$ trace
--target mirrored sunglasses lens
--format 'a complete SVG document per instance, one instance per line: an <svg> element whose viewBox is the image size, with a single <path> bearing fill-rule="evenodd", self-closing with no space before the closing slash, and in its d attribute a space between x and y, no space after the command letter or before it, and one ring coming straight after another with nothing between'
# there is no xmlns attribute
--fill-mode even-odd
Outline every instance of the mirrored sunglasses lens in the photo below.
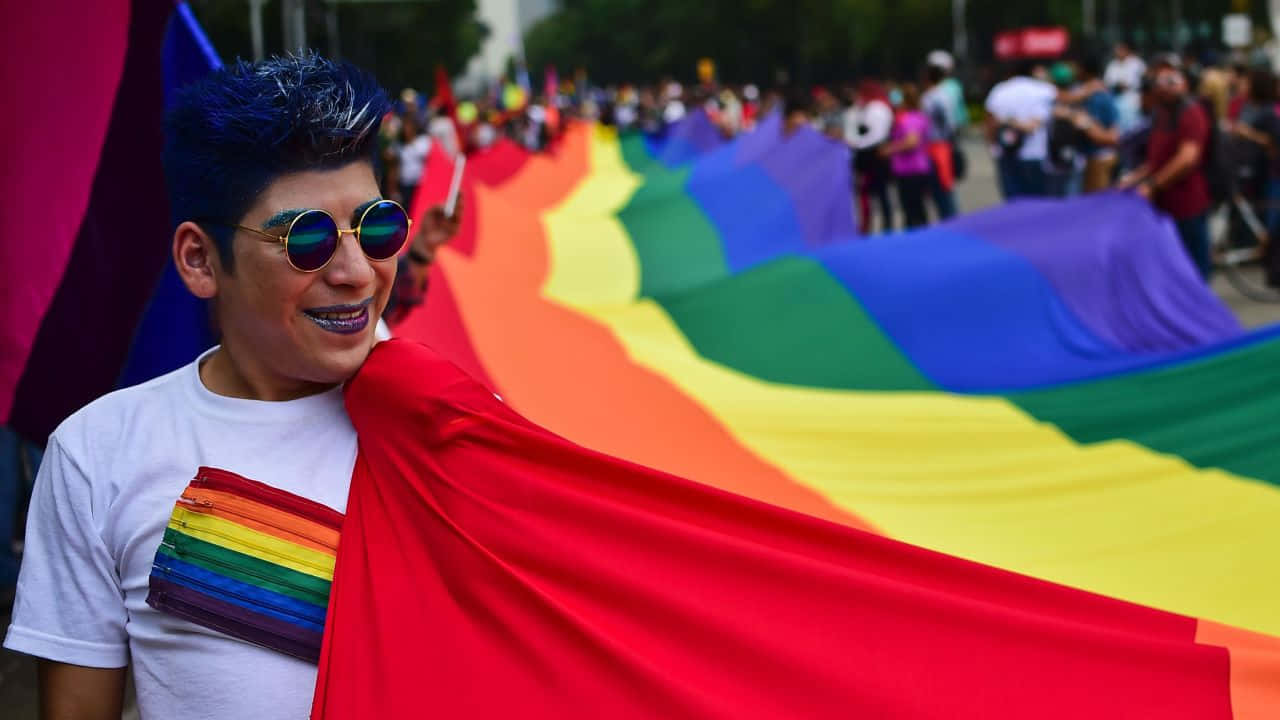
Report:
<svg viewBox="0 0 1280 720"><path fill-rule="evenodd" d="M409 225L407 214L399 205L389 201L382 201L371 207L362 218L360 230L360 239L363 250L368 257L377 260L389 259L397 254L403 246L407 237Z"/></svg>
<svg viewBox="0 0 1280 720"><path fill-rule="evenodd" d="M335 252L338 241L338 230L335 222L327 213L311 210L299 216L292 226L288 237L287 250L290 260L294 266L301 270L315 270L324 266Z"/></svg>

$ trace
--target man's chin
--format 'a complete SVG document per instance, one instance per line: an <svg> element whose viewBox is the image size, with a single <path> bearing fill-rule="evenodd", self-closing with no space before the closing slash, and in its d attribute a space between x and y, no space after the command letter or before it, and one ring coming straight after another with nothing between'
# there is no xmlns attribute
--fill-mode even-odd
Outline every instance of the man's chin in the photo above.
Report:
<svg viewBox="0 0 1280 720"><path fill-rule="evenodd" d="M344 383L356 374L371 352L375 340L371 335L364 341L352 347L324 350L315 355L313 365L314 381L326 384L337 384Z"/></svg>

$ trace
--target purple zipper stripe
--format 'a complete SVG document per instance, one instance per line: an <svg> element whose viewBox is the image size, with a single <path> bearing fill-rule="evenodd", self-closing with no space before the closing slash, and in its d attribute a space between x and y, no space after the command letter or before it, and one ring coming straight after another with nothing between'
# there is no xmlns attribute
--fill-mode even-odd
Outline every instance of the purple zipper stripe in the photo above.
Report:
<svg viewBox="0 0 1280 720"><path fill-rule="evenodd" d="M236 605L211 597L191 588L161 578L152 574L147 603L157 610L181 617L197 624L261 646L312 662L317 662L323 635L278 619L259 614Z"/></svg>

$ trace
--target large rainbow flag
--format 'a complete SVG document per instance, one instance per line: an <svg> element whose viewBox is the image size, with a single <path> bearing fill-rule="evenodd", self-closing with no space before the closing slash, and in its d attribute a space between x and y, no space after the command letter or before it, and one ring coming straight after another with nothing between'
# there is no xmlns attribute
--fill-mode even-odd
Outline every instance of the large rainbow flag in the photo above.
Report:
<svg viewBox="0 0 1280 720"><path fill-rule="evenodd" d="M328 608L312 718L318 720L376 717L667 718L682 720L804 718L1164 718L1270 718L1280 701L1280 653L1275 639L1006 572L746 498L582 448L531 423L422 344L395 339L378 345L345 390L345 407L360 439Z"/></svg>
<svg viewBox="0 0 1280 720"><path fill-rule="evenodd" d="M1280 399L1270 389L1280 349L1275 330L1243 334L1225 307L1197 282L1166 221L1136 199L1118 195L1011 205L927 231L873 240L857 239L848 220L846 186L810 176L847 168L846 158L814 133L785 139L767 125L751 136L709 147L682 164L661 162L664 145L579 124L552 154L506 164L493 178L477 159L459 243L443 251L426 307L396 331L430 343L532 420L582 445L708 484L985 564L1126 600L1269 634L1280 634L1280 576L1268 569L1280 544Z"/></svg>
<svg viewBox="0 0 1280 720"><path fill-rule="evenodd" d="M1276 704L1280 579L1270 568L1280 543L1280 447L1271 382L1280 350L1275 330L1246 334L1194 277L1165 220L1132 198L1117 196L1010 205L917 233L867 241L852 228L846 153L809 131L784 139L774 117L755 132L727 143L696 113L661 139L621 136L586 124L573 127L552 154L532 156L502 142L469 163L462 235L440 255L427 305L396 331L427 342L532 420L581 445L757 500L879 535L887 542L873 573L994 598L1009 608L1055 618L1059 589L1021 605L1017 597L1045 580L1146 606L1111 605L1073 595L1065 604L1092 617L1088 637L1070 648L1142 649L1130 665L1178 659L1160 670L1177 676L1184 661L1230 680L1195 689L1228 696L1236 717L1265 717ZM166 91L218 64L185 5L114 0L70 28L56 12L32 5L4 32L11 56L31 59L2 70L35 115L10 115L3 185L17 237L44 238L43 243L0 243L7 281L0 286L0 418L35 439L94 396L186 363L212 341L200 307L165 270L169 237L159 164L160 112ZM437 155L415 210L443 197L450 169ZM69 68L85 79L76 97L23 67ZM313 657L317 615L289 648ZM712 495L655 478L675 498ZM871 547L822 528L804 537ZM990 639L991 625L960 627L948 629ZM755 504L738 519L780 517ZM708 502L722 509L737 503L721 493ZM678 502L647 518L654 528ZM929 549L992 567L955 563ZM1112 613L1142 621L1125 629ZM907 562L927 570L907 579Z"/></svg>

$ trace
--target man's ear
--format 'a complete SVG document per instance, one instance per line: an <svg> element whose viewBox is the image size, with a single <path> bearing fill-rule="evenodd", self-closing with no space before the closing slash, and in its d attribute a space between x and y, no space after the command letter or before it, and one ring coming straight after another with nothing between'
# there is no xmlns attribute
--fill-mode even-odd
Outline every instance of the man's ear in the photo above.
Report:
<svg viewBox="0 0 1280 720"><path fill-rule="evenodd" d="M180 224L175 231L172 250L177 271L186 286L193 295L203 299L210 299L216 296L218 292L217 278L220 271L220 256L214 239L194 222L187 221Z"/></svg>

